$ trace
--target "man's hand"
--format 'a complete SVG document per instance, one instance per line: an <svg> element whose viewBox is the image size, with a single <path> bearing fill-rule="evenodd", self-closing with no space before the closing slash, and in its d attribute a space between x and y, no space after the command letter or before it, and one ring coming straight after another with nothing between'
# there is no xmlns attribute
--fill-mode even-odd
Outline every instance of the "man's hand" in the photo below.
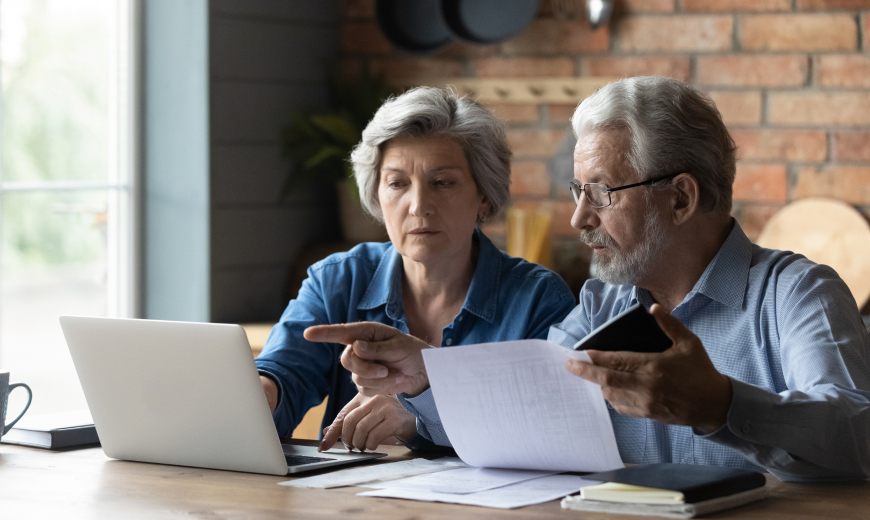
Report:
<svg viewBox="0 0 870 520"><path fill-rule="evenodd" d="M384 324L373 322L360 322L350 324L324 325L309 327L304 332L304 336L308 341L336 343L348 345L341 357L341 364L353 374L352 378L361 393L366 396L406 393L415 396L427 389L429 385L421 351L431 347L423 341Z"/></svg>
<svg viewBox="0 0 870 520"><path fill-rule="evenodd" d="M357 449L361 451L374 450L380 445L386 443L395 444L397 440L410 440L416 433L416 418L402 407L397 398L391 395L377 395L369 398L358 393L339 413L333 423L322 431L324 436L317 450L322 451L330 449L340 437L349 450Z"/></svg>
<svg viewBox="0 0 870 520"><path fill-rule="evenodd" d="M274 413L277 406L279 390L276 383L270 378L261 375L260 379L264 389L271 412Z"/></svg>
<svg viewBox="0 0 870 520"><path fill-rule="evenodd" d="M621 414L652 419L667 424L692 426L704 433L712 433L726 422L732 395L731 380L717 371L708 356L699 338L655 303L650 311L663 331L674 343L672 347L660 354L645 354L629 352L607 352L592 350L587 351L594 365L574 360L566 361L566 368L573 374L600 385L605 399Z"/></svg>

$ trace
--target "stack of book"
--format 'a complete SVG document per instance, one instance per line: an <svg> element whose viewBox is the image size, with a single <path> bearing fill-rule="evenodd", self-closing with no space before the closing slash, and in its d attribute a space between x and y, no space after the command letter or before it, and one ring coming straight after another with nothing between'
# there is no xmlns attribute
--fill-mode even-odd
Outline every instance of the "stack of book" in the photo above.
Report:
<svg viewBox="0 0 870 520"><path fill-rule="evenodd" d="M2 443L15 444L54 450L94 444L99 442L95 426L88 410L79 410L71 412L24 417L15 426L2 436Z"/></svg>
<svg viewBox="0 0 870 520"><path fill-rule="evenodd" d="M562 507L566 509L624 514L647 515L675 518L689 518L736 507L765 498L767 494L766 480L763 474L744 470L714 466L678 464L653 464L635 466L613 471L584 475L585 479L601 481L605 483L583 488L580 496L569 496L562 500Z"/></svg>

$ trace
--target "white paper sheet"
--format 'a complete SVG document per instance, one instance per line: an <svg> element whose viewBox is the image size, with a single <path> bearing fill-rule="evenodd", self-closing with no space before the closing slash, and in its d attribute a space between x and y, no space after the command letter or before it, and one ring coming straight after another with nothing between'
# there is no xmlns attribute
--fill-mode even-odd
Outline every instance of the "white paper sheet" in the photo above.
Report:
<svg viewBox="0 0 870 520"><path fill-rule="evenodd" d="M609 415L599 386L572 375L564 368L568 358L589 361L587 353L570 350L545 340L524 340L424 350L423 355L434 399L444 427L457 454L470 466L567 471L604 471L623 467L619 454Z"/></svg>
<svg viewBox="0 0 870 520"><path fill-rule="evenodd" d="M456 457L445 457L431 461L420 458L391 463L381 464L349 469L310 477L281 482L278 485L307 488L319 488L324 489L400 479L417 475L444 471L468 466Z"/></svg>
<svg viewBox="0 0 870 520"><path fill-rule="evenodd" d="M408 499L435 502L444 502L495 508L510 509L555 500L578 491L583 487L601 483L597 481L590 481L574 475L551 475L486 491L468 494L451 494L417 490L388 488L360 493L357 496L365 496Z"/></svg>
<svg viewBox="0 0 870 520"><path fill-rule="evenodd" d="M361 487L399 489L454 494L466 494L489 490L553 474L553 472L544 471L480 468L461 468L430 474L425 474L398 480L374 484L366 484Z"/></svg>

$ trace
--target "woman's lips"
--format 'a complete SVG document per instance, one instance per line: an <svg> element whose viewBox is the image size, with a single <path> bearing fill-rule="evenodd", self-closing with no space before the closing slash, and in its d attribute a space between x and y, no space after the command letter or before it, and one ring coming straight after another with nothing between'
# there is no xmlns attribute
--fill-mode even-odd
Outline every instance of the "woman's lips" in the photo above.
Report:
<svg viewBox="0 0 870 520"><path fill-rule="evenodd" d="M427 228L419 228L409 231L409 235L422 238L429 237L436 235L438 231Z"/></svg>

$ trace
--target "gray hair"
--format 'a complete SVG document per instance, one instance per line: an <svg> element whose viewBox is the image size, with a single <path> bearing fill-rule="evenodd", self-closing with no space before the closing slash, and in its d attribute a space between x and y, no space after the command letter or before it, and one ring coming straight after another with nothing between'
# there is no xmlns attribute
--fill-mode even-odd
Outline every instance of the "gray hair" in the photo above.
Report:
<svg viewBox="0 0 870 520"><path fill-rule="evenodd" d="M701 209L707 211L730 212L732 201L732 190L736 169L736 147L714 103L707 95L680 81L663 77L649 76L623 79L606 85L579 105L572 118L572 127L578 139L585 132L612 129L628 130L630 143L626 155L629 162L642 180L673 173L691 173L699 183Z"/></svg>
<svg viewBox="0 0 870 520"><path fill-rule="evenodd" d="M453 138L462 146L471 170L472 176L480 193L491 203L490 216L498 215L510 202L510 163L512 153L508 144L503 123L479 103L468 97L460 97L451 90L428 87L418 87L385 101L362 133L362 140L353 150L350 157L363 209L382 222L383 216L378 198L378 187L380 180L380 169L383 147L388 140L401 136L419 137L439 135Z"/></svg>

